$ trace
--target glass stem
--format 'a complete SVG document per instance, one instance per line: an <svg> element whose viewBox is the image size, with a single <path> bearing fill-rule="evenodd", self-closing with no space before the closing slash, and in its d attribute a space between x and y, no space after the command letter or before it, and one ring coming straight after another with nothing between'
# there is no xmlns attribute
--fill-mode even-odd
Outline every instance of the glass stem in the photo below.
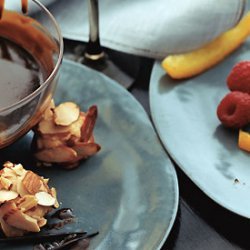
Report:
<svg viewBox="0 0 250 250"><path fill-rule="evenodd" d="M99 15L98 0L88 0L88 4L89 22L89 40L87 44L85 53L84 54L85 58L89 60L96 61L97 61L104 58L104 52L100 44L99 33Z"/></svg>

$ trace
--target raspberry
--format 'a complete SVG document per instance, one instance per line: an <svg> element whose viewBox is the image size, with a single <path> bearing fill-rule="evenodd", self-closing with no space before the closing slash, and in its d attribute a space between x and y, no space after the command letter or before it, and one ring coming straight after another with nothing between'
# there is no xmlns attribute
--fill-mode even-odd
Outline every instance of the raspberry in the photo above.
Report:
<svg viewBox="0 0 250 250"><path fill-rule="evenodd" d="M222 100L218 106L217 111L217 115L222 124L226 126L226 127L235 128L242 128L242 127L250 122L250 95L238 91L234 91L229 93L222 99Z"/></svg>
<svg viewBox="0 0 250 250"><path fill-rule="evenodd" d="M232 69L228 77L227 78L227 82L228 88L232 91L239 91L247 93L250 93L250 61L242 61L238 63L232 68Z"/></svg>

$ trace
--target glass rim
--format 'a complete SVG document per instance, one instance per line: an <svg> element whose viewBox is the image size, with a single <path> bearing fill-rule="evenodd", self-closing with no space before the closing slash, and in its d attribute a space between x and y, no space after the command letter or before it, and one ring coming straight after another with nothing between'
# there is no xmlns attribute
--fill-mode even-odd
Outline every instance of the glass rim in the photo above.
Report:
<svg viewBox="0 0 250 250"><path fill-rule="evenodd" d="M32 1L40 7L48 16L52 22L55 28L56 32L58 36L59 46L59 51L58 58L54 67L52 71L49 75L41 84L36 90L31 93L20 100L8 106L1 108L0 109L0 113L8 111L8 110L16 107L26 103L28 101L32 99L42 92L47 86L51 81L52 79L56 74L59 69L60 66L63 58L63 51L64 47L62 34L59 26L56 20L49 10L38 0L29 0Z"/></svg>

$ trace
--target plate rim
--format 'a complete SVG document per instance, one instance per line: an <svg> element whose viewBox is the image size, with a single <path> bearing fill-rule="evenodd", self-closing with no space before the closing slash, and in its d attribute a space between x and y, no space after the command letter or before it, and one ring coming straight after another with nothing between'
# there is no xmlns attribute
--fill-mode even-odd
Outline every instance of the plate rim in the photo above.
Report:
<svg viewBox="0 0 250 250"><path fill-rule="evenodd" d="M233 207L222 202L207 189L202 185L199 181L192 177L192 173L190 172L188 167L183 167L183 163L182 165L179 160L175 157L175 155L164 140L161 138L165 136L163 136L161 130L159 126L155 120L155 115L153 111L153 106L156 104L153 104L152 97L152 93L153 85L152 80L155 80L155 77L157 68L161 68L164 74L164 70L161 66L161 61L159 60L155 60L150 78L149 98L150 110L153 122L160 139L166 150L169 154L170 156L176 164L178 168L182 170L185 174L204 194L215 202L220 206L237 215L243 218L245 218L250 219L250 212L249 214L242 212L239 211ZM157 75L157 78L159 78L159 75Z"/></svg>
<svg viewBox="0 0 250 250"><path fill-rule="evenodd" d="M137 106L141 109L141 111L145 117L149 122L153 132L159 143L159 147L161 148L162 152L165 156L167 161L169 162L168 166L166 166L171 172L171 177L174 184L173 187L175 190L173 197L174 199L172 214L171 218L168 225L166 225L166 230L162 233L162 237L159 237L157 246L156 246L158 250L160 250L165 243L171 232L173 228L177 215L179 208L179 197L180 199L179 190L179 186L177 173L174 165L163 145L158 135L153 123L150 118L148 114L145 110L141 103L133 96L134 95L114 80L107 76L102 73L88 67L77 62L67 59L63 58L62 64L69 64L75 67L78 67L91 72L94 72L94 74L98 74L109 82L112 83L113 87L116 88L120 91L127 95L128 97L129 98L135 102ZM60 72L59 74L59 83L60 81Z"/></svg>

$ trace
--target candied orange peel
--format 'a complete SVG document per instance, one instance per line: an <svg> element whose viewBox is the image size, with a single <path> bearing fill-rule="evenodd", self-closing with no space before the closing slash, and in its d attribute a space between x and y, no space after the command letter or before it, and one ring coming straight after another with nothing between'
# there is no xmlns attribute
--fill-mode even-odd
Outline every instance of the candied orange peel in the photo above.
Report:
<svg viewBox="0 0 250 250"><path fill-rule="evenodd" d="M250 152L250 136L249 132L244 131L240 129L239 131L238 144L239 148L245 151Z"/></svg>
<svg viewBox="0 0 250 250"><path fill-rule="evenodd" d="M250 12L248 12L237 25L233 28L222 34L214 40L201 48L188 53L172 55L166 57L162 62L162 67L165 69L169 76L175 79L183 79L195 76L205 71L221 61L227 56L239 47L246 39L250 34Z"/></svg>
<svg viewBox="0 0 250 250"><path fill-rule="evenodd" d="M5 235L9 237L21 236L28 232L39 232L41 227L47 224L47 220L43 217L54 208L58 208L59 206L56 196L56 192L55 188L49 188L48 183L49 180L39 176L33 172L28 170L25 170L21 164L14 164L10 162L6 162L3 166L4 168L0 170L0 227Z"/></svg>
<svg viewBox="0 0 250 250"><path fill-rule="evenodd" d="M65 168L73 168L78 166L80 161L89 157L97 153L101 148L99 144L95 143L93 132L97 116L97 106L91 106L86 113L82 112L81 111L78 105L72 102L66 102L62 103L56 107L52 101L50 107L45 112L40 122L34 129L35 134L32 145L34 151L34 155L38 162L45 166L51 166L54 164L59 165Z"/></svg>

